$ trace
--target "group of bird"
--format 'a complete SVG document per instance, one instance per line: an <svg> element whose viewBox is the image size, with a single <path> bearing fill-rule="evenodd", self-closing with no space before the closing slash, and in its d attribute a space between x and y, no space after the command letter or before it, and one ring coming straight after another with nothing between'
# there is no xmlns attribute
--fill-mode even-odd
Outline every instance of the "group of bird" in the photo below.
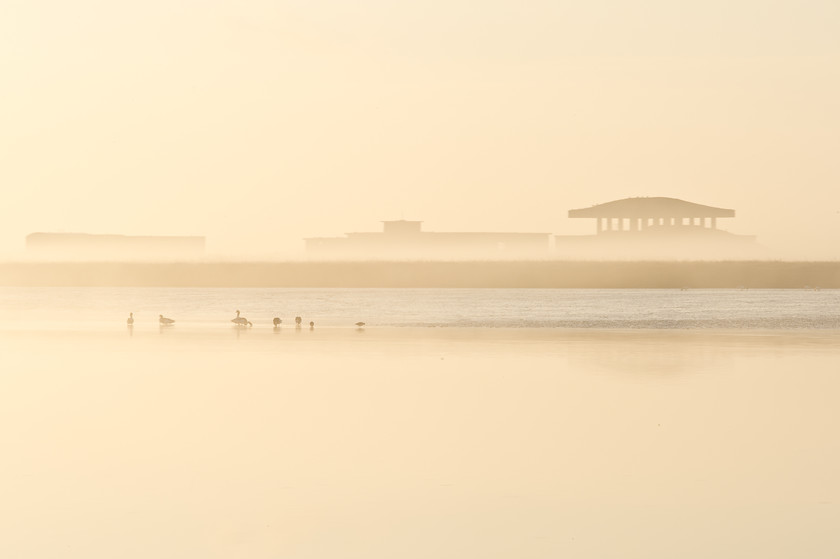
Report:
<svg viewBox="0 0 840 559"><path fill-rule="evenodd" d="M172 324L175 322L173 319L167 318L162 315L159 315L159 323L162 325L167 325ZM126 322L128 326L133 326L134 322L133 311L129 316Z"/></svg>
<svg viewBox="0 0 840 559"><path fill-rule="evenodd" d="M252 327L253 323L246 318L241 316L240 310L236 310L236 317L230 320L237 326ZM162 325L172 325L176 320L165 317L161 314L159 317L159 323ZM272 322L275 328L279 328L283 321L278 317L274 317ZM131 312L127 320L127 326L133 326L134 322L133 312ZM300 328L302 323L302 318L298 315L295 319L296 328ZM362 328L365 326L365 322L355 322L356 328ZM310 320L309 324L310 330L314 329L315 322Z"/></svg>

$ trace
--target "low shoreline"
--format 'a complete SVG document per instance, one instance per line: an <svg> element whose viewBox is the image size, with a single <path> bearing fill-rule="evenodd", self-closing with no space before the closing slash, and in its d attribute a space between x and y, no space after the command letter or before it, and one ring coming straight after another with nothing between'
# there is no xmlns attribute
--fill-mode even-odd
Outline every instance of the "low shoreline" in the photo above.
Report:
<svg viewBox="0 0 840 559"><path fill-rule="evenodd" d="M840 261L792 262L784 261L660 261L636 262L578 261L388 262L371 261L367 262L183 262L176 263L134 262L0 262L0 287L247 287L372 288L807 288L840 288Z"/></svg>

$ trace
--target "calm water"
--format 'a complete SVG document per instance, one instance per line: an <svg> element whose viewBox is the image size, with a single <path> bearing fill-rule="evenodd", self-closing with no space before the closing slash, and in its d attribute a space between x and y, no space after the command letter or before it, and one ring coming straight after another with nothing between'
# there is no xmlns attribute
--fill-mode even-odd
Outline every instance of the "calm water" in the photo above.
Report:
<svg viewBox="0 0 840 559"><path fill-rule="evenodd" d="M159 558L527 558L834 558L840 556L840 405L840 334L836 291L673 291L118 289L3 289L0 298L0 557ZM296 314L318 322L315 331L268 327L275 313L290 322ZM237 330L228 321L238 307L256 327ZM179 320L171 329L157 327L160 312ZM133 310L138 320L129 337L123 320ZM361 332L351 326L358 319L371 325Z"/></svg>
<svg viewBox="0 0 840 559"><path fill-rule="evenodd" d="M840 290L545 290L523 289L245 289L139 288L4 288L0 290L0 325L20 329L65 328L100 328L123 324L129 312L135 312L138 328L147 325L156 326L159 313L176 319L179 324L201 327L228 325L237 308L256 325L269 325L276 315L289 325L297 315L324 327L350 327L360 319L372 327L465 327L528 328L559 327L563 328L742 329L840 329Z"/></svg>

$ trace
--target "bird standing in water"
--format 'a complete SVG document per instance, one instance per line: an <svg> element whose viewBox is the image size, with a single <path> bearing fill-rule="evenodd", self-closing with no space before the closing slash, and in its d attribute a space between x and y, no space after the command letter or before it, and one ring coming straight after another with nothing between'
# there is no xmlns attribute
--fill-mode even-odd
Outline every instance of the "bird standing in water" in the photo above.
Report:
<svg viewBox="0 0 840 559"><path fill-rule="evenodd" d="M295 317L295 323L297 328L300 328L301 326L302 319L300 316L296 316L298 317Z"/></svg>
<svg viewBox="0 0 840 559"><path fill-rule="evenodd" d="M310 321L309 325L310 329L310 330L314 330L314 321Z"/></svg>
<svg viewBox="0 0 840 559"><path fill-rule="evenodd" d="M236 317L230 321L234 323L234 324L244 326L252 326L252 323L245 318L244 317L240 317L240 312L238 309L236 312Z"/></svg>
<svg viewBox="0 0 840 559"><path fill-rule="evenodd" d="M126 322L128 326L132 326L134 322L133 313L130 313L130 314Z"/></svg>
<svg viewBox="0 0 840 559"><path fill-rule="evenodd" d="M274 327L279 327L282 322L282 321L279 317L275 317L274 319L273 317L273 323Z"/></svg>

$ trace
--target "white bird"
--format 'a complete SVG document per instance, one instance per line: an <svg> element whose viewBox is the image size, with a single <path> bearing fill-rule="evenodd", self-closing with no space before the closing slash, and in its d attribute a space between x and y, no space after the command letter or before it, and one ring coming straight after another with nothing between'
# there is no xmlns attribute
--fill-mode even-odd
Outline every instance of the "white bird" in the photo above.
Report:
<svg viewBox="0 0 840 559"><path fill-rule="evenodd" d="M134 322L133 315L133 313L130 313L130 315L127 320L127 325L132 326Z"/></svg>
<svg viewBox="0 0 840 559"><path fill-rule="evenodd" d="M237 317L233 319L230 321L237 325L245 326L247 325L251 326L253 324L245 318L244 317L240 317L240 312L238 309L236 312Z"/></svg>
<svg viewBox="0 0 840 559"><path fill-rule="evenodd" d="M176 321L172 319L164 317L163 315L159 315L159 321L161 325L169 325L174 323Z"/></svg>

